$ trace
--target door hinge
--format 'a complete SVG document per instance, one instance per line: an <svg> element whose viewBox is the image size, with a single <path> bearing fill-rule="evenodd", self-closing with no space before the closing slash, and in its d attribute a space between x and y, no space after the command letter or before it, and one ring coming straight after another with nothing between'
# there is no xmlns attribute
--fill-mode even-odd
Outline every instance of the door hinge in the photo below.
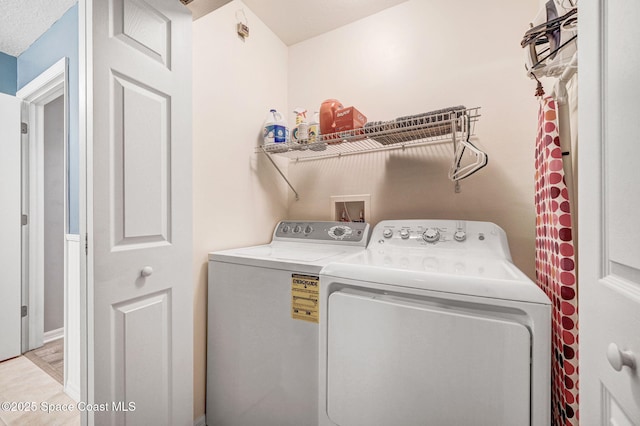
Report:
<svg viewBox="0 0 640 426"><path fill-rule="evenodd" d="M21 307L21 317L26 317L28 314L28 306L24 305L22 306Z"/></svg>
<svg viewBox="0 0 640 426"><path fill-rule="evenodd" d="M27 134L28 132L28 124L24 122L22 122L21 125L21 133L23 134Z"/></svg>
<svg viewBox="0 0 640 426"><path fill-rule="evenodd" d="M21 225L23 226L28 225L28 215L24 214L22 215L21 216Z"/></svg>
<svg viewBox="0 0 640 426"><path fill-rule="evenodd" d="M88 255L88 234L89 233L85 234L85 254Z"/></svg>

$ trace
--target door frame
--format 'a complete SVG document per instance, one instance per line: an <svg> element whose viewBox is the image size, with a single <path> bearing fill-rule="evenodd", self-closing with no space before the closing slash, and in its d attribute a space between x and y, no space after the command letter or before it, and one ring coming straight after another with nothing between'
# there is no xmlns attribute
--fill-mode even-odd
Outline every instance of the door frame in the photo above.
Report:
<svg viewBox="0 0 640 426"><path fill-rule="evenodd" d="M91 0L78 0L78 87L79 115L78 119L79 133L79 192L78 196L79 208L80 256L79 292L80 296L80 400L88 404L94 404L93 343L94 338L93 329L93 265L88 256L88 251L91 247L88 237L93 228L92 219L93 215L92 202L92 192L88 190L93 186L92 171L92 163L87 159L92 158L93 132L93 116L90 110L93 103L92 91L93 77L93 68L92 29L93 25ZM81 415L81 422L83 426L94 425L94 412L89 410L82 410Z"/></svg>
<svg viewBox="0 0 640 426"><path fill-rule="evenodd" d="M22 351L25 352L42 346L44 331L44 195L44 109L47 104L60 96L64 96L63 165L64 208L63 217L65 233L59 237L65 242L68 225L68 151L68 121L69 117L68 78L68 58L64 57L35 78L16 93L16 97L22 100L22 117L29 127L27 138L26 158L23 158L23 165L27 170L23 175L24 180L22 189L23 203L23 214L27 214L28 222L23 233L23 263L27 263L23 267L23 304L28 306L28 316L23 318L22 339ZM64 272L64 322L65 334L68 324L67 288L68 280L66 266ZM63 250L63 263L67 265L67 252ZM67 353L68 340L65 338L64 349Z"/></svg>

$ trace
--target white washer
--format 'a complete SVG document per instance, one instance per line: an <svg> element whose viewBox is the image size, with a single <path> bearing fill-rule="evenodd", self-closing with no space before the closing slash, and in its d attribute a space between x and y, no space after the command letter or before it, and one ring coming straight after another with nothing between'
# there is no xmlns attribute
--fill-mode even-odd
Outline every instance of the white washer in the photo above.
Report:
<svg viewBox="0 0 640 426"><path fill-rule="evenodd" d="M550 363L551 305L544 292L513 265L504 231L492 223L437 220L381 221L373 231L367 251L328 265L321 271L320 328L319 424L347 426L429 425L548 426L550 417Z"/></svg>
<svg viewBox="0 0 640 426"><path fill-rule="evenodd" d="M365 250L371 228L365 223L319 222L300 222L284 221L277 224L271 244L209 253L208 319L207 396L206 416L208 425L269 426L312 426L317 424L318 378L318 281L320 269L328 263Z"/></svg>

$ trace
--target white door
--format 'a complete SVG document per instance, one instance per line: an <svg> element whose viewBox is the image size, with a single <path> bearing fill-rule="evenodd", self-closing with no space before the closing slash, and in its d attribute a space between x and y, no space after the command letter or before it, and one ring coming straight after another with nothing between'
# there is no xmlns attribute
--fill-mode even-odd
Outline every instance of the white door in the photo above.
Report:
<svg viewBox="0 0 640 426"><path fill-rule="evenodd" d="M88 235L87 278L88 318L88 400L108 409L89 414L89 423L119 425L193 425L193 320L191 148L191 14L178 0L86 0L81 6L81 25L86 22L87 44L87 143L86 147L87 201L86 227Z"/></svg>
<svg viewBox="0 0 640 426"><path fill-rule="evenodd" d="M0 269L1 273L0 284L0 361L20 355L21 351L21 174L21 163L20 102L17 98L0 93L0 176Z"/></svg>
<svg viewBox="0 0 640 426"><path fill-rule="evenodd" d="M640 378L638 367L640 360L640 86L638 78L640 71L640 3L636 0L595 0L580 2L579 95L579 165L580 263L580 420L583 425L640 425Z"/></svg>

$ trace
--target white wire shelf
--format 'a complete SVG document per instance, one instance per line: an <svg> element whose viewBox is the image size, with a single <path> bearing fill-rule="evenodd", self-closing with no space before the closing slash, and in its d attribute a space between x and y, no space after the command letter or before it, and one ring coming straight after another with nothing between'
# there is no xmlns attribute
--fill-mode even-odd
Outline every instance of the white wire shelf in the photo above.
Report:
<svg viewBox="0 0 640 426"><path fill-rule="evenodd" d="M307 141L270 144L261 146L256 151L286 157L296 161L336 157L347 155L398 149L431 144L453 143L452 156L454 155L456 142L474 135L475 125L480 117L480 107L468 108L459 107L406 117L384 122L378 122L368 123L364 128L319 136L316 142L311 143Z"/></svg>
<svg viewBox="0 0 640 426"><path fill-rule="evenodd" d="M475 135L475 126L480 117L480 107L469 108L461 107L453 107L437 111L399 118L391 121L367 123L364 128L318 136L316 141L309 143L309 141L267 144L257 148L256 152L263 152L286 182L298 201L299 195L285 175L270 156L275 155L286 157L294 161L302 161L345 156L349 155L400 149L428 145L452 143L452 165L448 177L455 182L455 193L460 191L459 180L466 178L487 164L487 155L468 142L470 137Z"/></svg>

